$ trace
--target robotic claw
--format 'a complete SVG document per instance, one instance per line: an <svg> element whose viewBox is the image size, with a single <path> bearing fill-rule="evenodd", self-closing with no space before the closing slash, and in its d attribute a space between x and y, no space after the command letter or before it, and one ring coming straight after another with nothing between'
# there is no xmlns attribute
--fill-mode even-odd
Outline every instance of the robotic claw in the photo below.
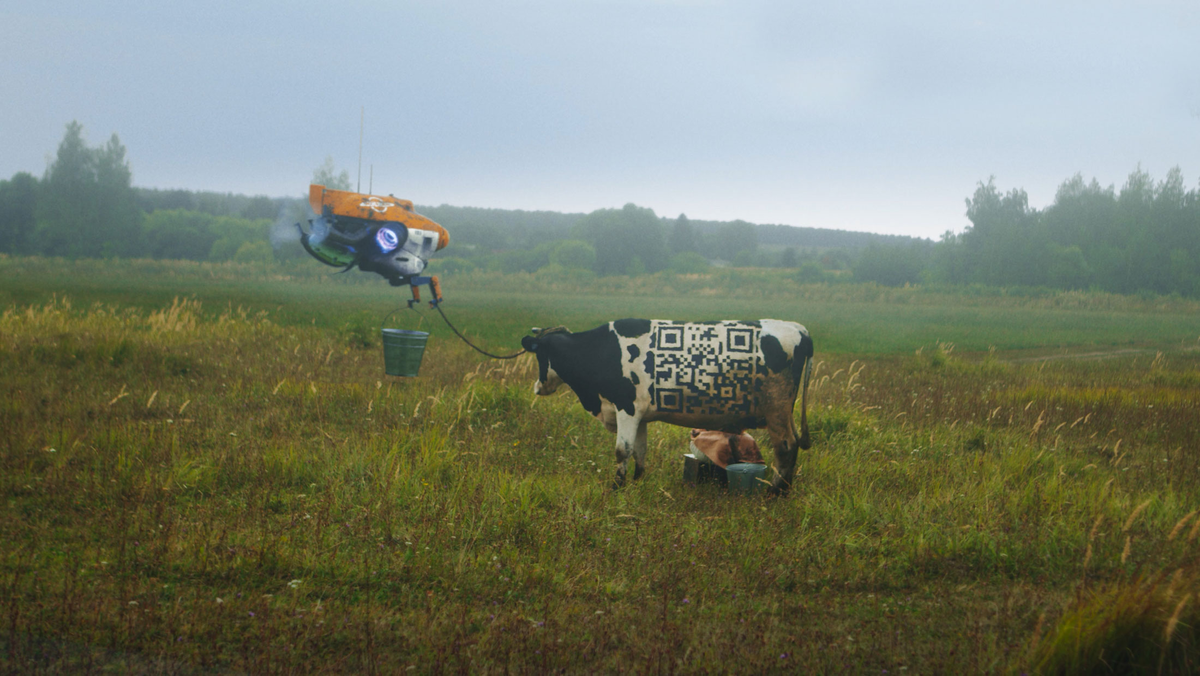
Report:
<svg viewBox="0 0 1200 676"><path fill-rule="evenodd" d="M422 276L430 255L449 244L448 232L437 223L413 211L412 202L390 196L384 197L330 189L310 184L309 201L316 217L309 221L310 229L307 233L300 224L295 224L306 252L323 263L348 270L354 267L383 276L393 286L411 286L412 293L409 308L421 302L419 287L428 284L432 297L429 304L435 308L443 301L439 280L436 276Z"/></svg>
<svg viewBox="0 0 1200 676"><path fill-rule="evenodd" d="M431 308L436 308L443 300L441 292L440 283L437 276L428 276L430 277L420 276L410 278L407 283L411 285L412 299L407 301L408 307L411 308L421 302L420 293L420 286L428 284L432 297L430 304Z"/></svg>

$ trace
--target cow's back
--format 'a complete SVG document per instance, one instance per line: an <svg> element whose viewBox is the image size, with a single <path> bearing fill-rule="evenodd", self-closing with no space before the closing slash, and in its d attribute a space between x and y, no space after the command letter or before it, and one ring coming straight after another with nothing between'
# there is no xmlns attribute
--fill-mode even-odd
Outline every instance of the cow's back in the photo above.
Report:
<svg viewBox="0 0 1200 676"><path fill-rule="evenodd" d="M763 408L790 394L789 404L794 401L798 379L804 370L795 366L797 355L812 354L808 333L802 325L776 320L703 322L693 323L664 320L628 320L609 323L621 346L623 376L637 388L637 407L645 412L645 420L661 420L677 424L712 428L741 429L762 426Z"/></svg>

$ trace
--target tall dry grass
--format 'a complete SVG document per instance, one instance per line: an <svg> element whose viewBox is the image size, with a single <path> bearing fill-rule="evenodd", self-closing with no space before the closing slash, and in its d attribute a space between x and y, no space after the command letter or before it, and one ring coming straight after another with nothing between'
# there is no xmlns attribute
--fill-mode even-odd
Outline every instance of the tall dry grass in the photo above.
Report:
<svg viewBox="0 0 1200 676"><path fill-rule="evenodd" d="M1146 627L1183 642L1191 622L1190 518L1171 539L1163 537L1199 505L1194 450L1197 356L1185 350L1104 360L1018 362L932 343L918 354L819 355L812 391L813 450L802 456L795 495L787 500L740 499L679 481L687 431L662 426L651 430L651 472L637 485L611 493L612 438L568 395L535 400L531 359L487 363L461 345L434 337L419 379L386 379L374 333L348 321L309 325L275 320L271 312L179 299L148 309L109 305L77 306L57 297L49 302L11 307L0 316L0 505L0 656L7 670L443 671L840 671L981 672L1021 665L1059 668L1029 646L1077 645L1113 623L1083 606L1146 608ZM470 324L502 320L476 309ZM1167 651L1166 669L1186 667Z"/></svg>

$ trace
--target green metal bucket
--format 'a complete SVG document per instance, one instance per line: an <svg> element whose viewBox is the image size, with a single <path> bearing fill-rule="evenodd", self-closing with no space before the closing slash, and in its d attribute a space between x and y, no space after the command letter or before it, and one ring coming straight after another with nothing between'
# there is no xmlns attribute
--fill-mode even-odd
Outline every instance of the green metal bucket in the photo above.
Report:
<svg viewBox="0 0 1200 676"><path fill-rule="evenodd" d="M384 351L385 373L390 376L417 377L425 347L429 334L425 332L383 328L382 333L382 339Z"/></svg>
<svg viewBox="0 0 1200 676"><path fill-rule="evenodd" d="M734 493L753 494L762 491L767 485L765 481L767 467L762 464L740 463L727 465L726 470L729 490Z"/></svg>

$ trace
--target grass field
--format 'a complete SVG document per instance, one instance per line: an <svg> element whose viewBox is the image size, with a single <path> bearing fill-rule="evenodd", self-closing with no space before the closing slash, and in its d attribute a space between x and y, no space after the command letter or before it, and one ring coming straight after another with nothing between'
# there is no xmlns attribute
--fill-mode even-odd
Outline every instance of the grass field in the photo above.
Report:
<svg viewBox="0 0 1200 676"><path fill-rule="evenodd" d="M0 258L0 498L0 662L6 671L259 672L855 672L859 673L1088 672L1101 663L1172 673L1195 672L1200 476L1200 306L1187 300L1080 293L1026 294L796 284L770 272L724 271L711 276L563 281L530 275L447 277L447 315L481 344L495 352L512 352L530 326L565 324L578 331L624 315L699 319L777 317L807 324L818 348L810 411L815 445L801 456L796 490L784 500L736 497L680 482L687 430L652 425L649 475L636 485L612 493L612 439L567 393L534 401L532 359L490 362L463 346L431 312L399 312L389 324L433 332L419 379L384 377L377 327L403 294L379 282L325 277L310 270L144 262L64 261Z"/></svg>

